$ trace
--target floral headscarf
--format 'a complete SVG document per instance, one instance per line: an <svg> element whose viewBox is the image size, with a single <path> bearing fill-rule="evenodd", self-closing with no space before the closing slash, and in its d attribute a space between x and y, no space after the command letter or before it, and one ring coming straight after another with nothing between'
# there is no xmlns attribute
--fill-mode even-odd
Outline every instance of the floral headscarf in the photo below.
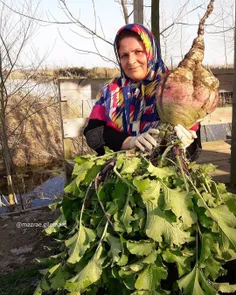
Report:
<svg viewBox="0 0 236 295"><path fill-rule="evenodd" d="M146 131L150 128L154 128L158 126L159 122L159 118L155 104L155 90L163 75L167 70L162 60L159 47L157 41L152 33L142 25L138 24L129 24L122 27L117 33L114 43L115 52L121 71L121 76L103 85L101 90L98 96L98 100L91 113L90 119L97 119L105 121L107 125L112 127L119 131L127 133L134 136L138 134ZM145 46L148 64L148 71L147 76L142 80L136 83L127 77L121 67L117 49L117 42L119 34L124 30L129 30L135 32L139 35Z"/></svg>

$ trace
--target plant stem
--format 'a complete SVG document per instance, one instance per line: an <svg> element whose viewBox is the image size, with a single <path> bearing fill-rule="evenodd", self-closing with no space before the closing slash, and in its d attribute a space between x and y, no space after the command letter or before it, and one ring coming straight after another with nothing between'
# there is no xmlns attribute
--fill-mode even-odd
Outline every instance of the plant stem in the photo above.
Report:
<svg viewBox="0 0 236 295"><path fill-rule="evenodd" d="M176 157L178 164L180 170L183 178L184 180L186 191L189 192L189 188L188 184L186 180L186 175L183 170L181 162L179 156L176 156Z"/></svg>
<svg viewBox="0 0 236 295"><path fill-rule="evenodd" d="M113 170L118 177L126 184L128 184L126 185L130 187L134 190L136 190L136 187L134 186L121 176L121 174L117 171L116 166L116 164L113 169Z"/></svg>
<svg viewBox="0 0 236 295"><path fill-rule="evenodd" d="M172 144L168 146L167 147L163 153L161 158L159 166L162 166L164 159L165 161L166 156L169 152L173 146L173 144Z"/></svg>
<svg viewBox="0 0 236 295"><path fill-rule="evenodd" d="M186 177L193 187L195 191L200 198L202 200L204 205L206 209L210 211L209 208L204 199L197 188L194 184L190 178L191 177L188 177L185 173L185 177Z"/></svg>
<svg viewBox="0 0 236 295"><path fill-rule="evenodd" d="M94 256L95 256L99 249L100 249L102 241L103 241L105 236L107 232L108 224L110 222L107 221L104 228L103 233L99 241L98 246L95 252Z"/></svg>

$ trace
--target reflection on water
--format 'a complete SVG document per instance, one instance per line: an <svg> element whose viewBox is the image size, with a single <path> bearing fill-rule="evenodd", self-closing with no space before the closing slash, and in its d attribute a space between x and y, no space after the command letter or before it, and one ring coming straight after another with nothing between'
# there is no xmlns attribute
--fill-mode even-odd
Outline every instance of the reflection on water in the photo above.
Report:
<svg viewBox="0 0 236 295"><path fill-rule="evenodd" d="M16 211L35 207L48 205L60 200L63 194L66 179L65 175L63 171L56 171L59 173L49 173L48 171L45 173L25 173L24 177L25 185L24 190L20 189L20 193L15 189L17 201ZM9 211L6 194L5 189L3 193L3 190L0 195L0 213L5 213Z"/></svg>
<svg viewBox="0 0 236 295"><path fill-rule="evenodd" d="M13 93L17 91L15 90L20 90L21 92L28 93L41 97L50 97L48 96L54 97L57 93L57 85L52 81L43 83L38 81L32 80L27 80L13 79L15 80L8 79L6 82L6 87L9 93Z"/></svg>
<svg viewBox="0 0 236 295"><path fill-rule="evenodd" d="M61 197L62 196L65 183L65 177L60 176L56 176L52 178L51 178L43 183L43 184L35 188L32 192L31 199L32 197L32 203L31 201L32 207L33 207L45 205L53 203L53 201L58 201Z"/></svg>

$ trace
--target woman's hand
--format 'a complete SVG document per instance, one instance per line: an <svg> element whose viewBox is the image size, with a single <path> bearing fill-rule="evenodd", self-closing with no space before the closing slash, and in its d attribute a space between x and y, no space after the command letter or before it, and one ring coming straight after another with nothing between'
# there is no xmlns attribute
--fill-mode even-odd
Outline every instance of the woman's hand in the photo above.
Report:
<svg viewBox="0 0 236 295"><path fill-rule="evenodd" d="M155 146L156 148L157 143L154 137L159 134L159 130L157 129L149 129L147 132L143 133L140 134L134 137L131 137L130 141L129 142L129 149L132 149L136 147L142 151L144 151L146 150L150 152Z"/></svg>
<svg viewBox="0 0 236 295"><path fill-rule="evenodd" d="M184 149L185 149L193 142L195 138L197 138L196 132L193 130L188 130L184 127L182 125L178 124L178 125L174 127L174 129L178 138L179 138L182 144L183 148Z"/></svg>

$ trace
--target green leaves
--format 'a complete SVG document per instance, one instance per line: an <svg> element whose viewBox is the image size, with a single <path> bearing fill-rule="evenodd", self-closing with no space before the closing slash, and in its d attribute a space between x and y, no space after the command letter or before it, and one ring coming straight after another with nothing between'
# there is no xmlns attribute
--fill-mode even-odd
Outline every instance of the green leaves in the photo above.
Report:
<svg viewBox="0 0 236 295"><path fill-rule="evenodd" d="M63 287L64 287L65 284L67 279L69 278L69 272L63 267L61 263L60 263L49 269L49 274L50 272L49 278L53 278L51 285L51 288L55 290L57 290Z"/></svg>
<svg viewBox="0 0 236 295"><path fill-rule="evenodd" d="M196 264L191 272L179 280L177 281L179 286L183 291L185 295L206 295L204 294L211 295L216 295L217 293L215 289L209 284L204 276L197 266L197 264Z"/></svg>
<svg viewBox="0 0 236 295"><path fill-rule="evenodd" d="M68 263L72 263L73 264L77 262L79 262L83 255L90 246L91 242L96 238L96 235L94 231L88 228L85 228L81 223L79 229L70 239L69 239L65 241L65 245L69 248L68 255L69 253Z"/></svg>
<svg viewBox="0 0 236 295"><path fill-rule="evenodd" d="M175 168L170 166L169 167L165 167L159 168L161 167L156 167L151 163L149 163L147 170L148 171L150 176L154 176L159 179L161 179L169 177L175 174L176 173Z"/></svg>
<svg viewBox="0 0 236 295"><path fill-rule="evenodd" d="M181 173L181 169L167 160L162 160L160 167L156 158L157 167L140 153L121 152L115 153L109 151L102 157L88 156L77 157L71 181L65 189L66 195L60 204L61 216L44 232L55 237L57 247L49 259L40 261L48 267L42 271L44 276L34 294L45 295L51 292L58 294L81 294L96 295L100 287L106 294L139 295L160 295L177 293L195 295L212 295L221 292L231 293L236 290L236 286L225 283L216 283L217 278L225 273L223 265L226 261L236 254L236 215L235 196L227 192L225 185L213 183L210 174L212 167L185 163L188 168L187 174ZM174 281L168 274L169 264L178 268L178 280ZM164 290L167 285L170 290Z"/></svg>
<svg viewBox="0 0 236 295"><path fill-rule="evenodd" d="M151 202L147 202L147 215L146 232L147 236L151 238L155 241L161 243L165 242L169 245L173 245L173 244L178 246L187 242L191 241L190 233L185 231L180 228L178 223L174 223L169 220L163 211L161 211L158 207L154 206Z"/></svg>
<svg viewBox="0 0 236 295"><path fill-rule="evenodd" d="M187 228L191 227L191 225L195 223L197 219L197 215L196 214L193 210L193 204L191 198L193 197L188 192L184 191L180 191L177 189L170 189L166 186L163 186L164 197L165 203L164 209L166 210L170 210L175 214L179 221L180 220L181 220L183 224L183 228L189 229Z"/></svg>
<svg viewBox="0 0 236 295"><path fill-rule="evenodd" d="M231 212L229 210L227 206L223 205L222 205L215 208L208 209L206 213L206 214L214 219L218 225L223 235L229 240L235 251L236 251L236 236L235 232L236 224L236 219L235 215Z"/></svg>
<svg viewBox="0 0 236 295"><path fill-rule="evenodd" d="M105 258L101 258L101 251L99 251L99 252L95 254L85 267L74 277L67 281L65 285L65 289L71 292L78 292L84 290L89 286L96 282L100 279L102 272L102 264Z"/></svg>
<svg viewBox="0 0 236 295"><path fill-rule="evenodd" d="M123 164L123 166L120 173L122 174L120 175L124 175L127 174L131 175L136 171L137 171L139 164L140 166L141 159L134 157L136 158L131 157L133 158L126 158Z"/></svg>
<svg viewBox="0 0 236 295"><path fill-rule="evenodd" d="M217 290L224 293L231 293L236 292L236 284L222 283L212 283L212 284L215 288Z"/></svg>
<svg viewBox="0 0 236 295"><path fill-rule="evenodd" d="M113 258L113 262L118 262L120 259L120 254L122 251L122 245L120 239L109 234L108 234L107 238L111 247L109 253L112 257Z"/></svg>
<svg viewBox="0 0 236 295"><path fill-rule="evenodd" d="M164 260L169 263L176 263L177 269L178 269L179 277L181 277L185 274L189 272L191 269L191 262L193 259L194 252L193 250L191 251L187 249L182 249L182 251L178 250L180 249L168 249L164 251L162 255Z"/></svg>
<svg viewBox="0 0 236 295"><path fill-rule="evenodd" d="M155 246L156 246L154 242L150 240L141 240L137 242L136 241L132 241L128 240L126 246L127 244L127 248L131 254L139 256L145 256L149 255L153 250L154 252Z"/></svg>
<svg viewBox="0 0 236 295"><path fill-rule="evenodd" d="M138 191L141 195L144 204L145 204L149 201L154 203L155 204L157 203L160 196L161 182L158 180L150 180L149 178L141 179L137 177L136 177L133 182L136 187Z"/></svg>
<svg viewBox="0 0 236 295"><path fill-rule="evenodd" d="M135 283L135 288L139 290L143 290L154 291L158 289L160 285L160 283L162 279L166 279L167 275L167 272L165 268L161 266L157 266L156 264L150 264L140 273Z"/></svg>

